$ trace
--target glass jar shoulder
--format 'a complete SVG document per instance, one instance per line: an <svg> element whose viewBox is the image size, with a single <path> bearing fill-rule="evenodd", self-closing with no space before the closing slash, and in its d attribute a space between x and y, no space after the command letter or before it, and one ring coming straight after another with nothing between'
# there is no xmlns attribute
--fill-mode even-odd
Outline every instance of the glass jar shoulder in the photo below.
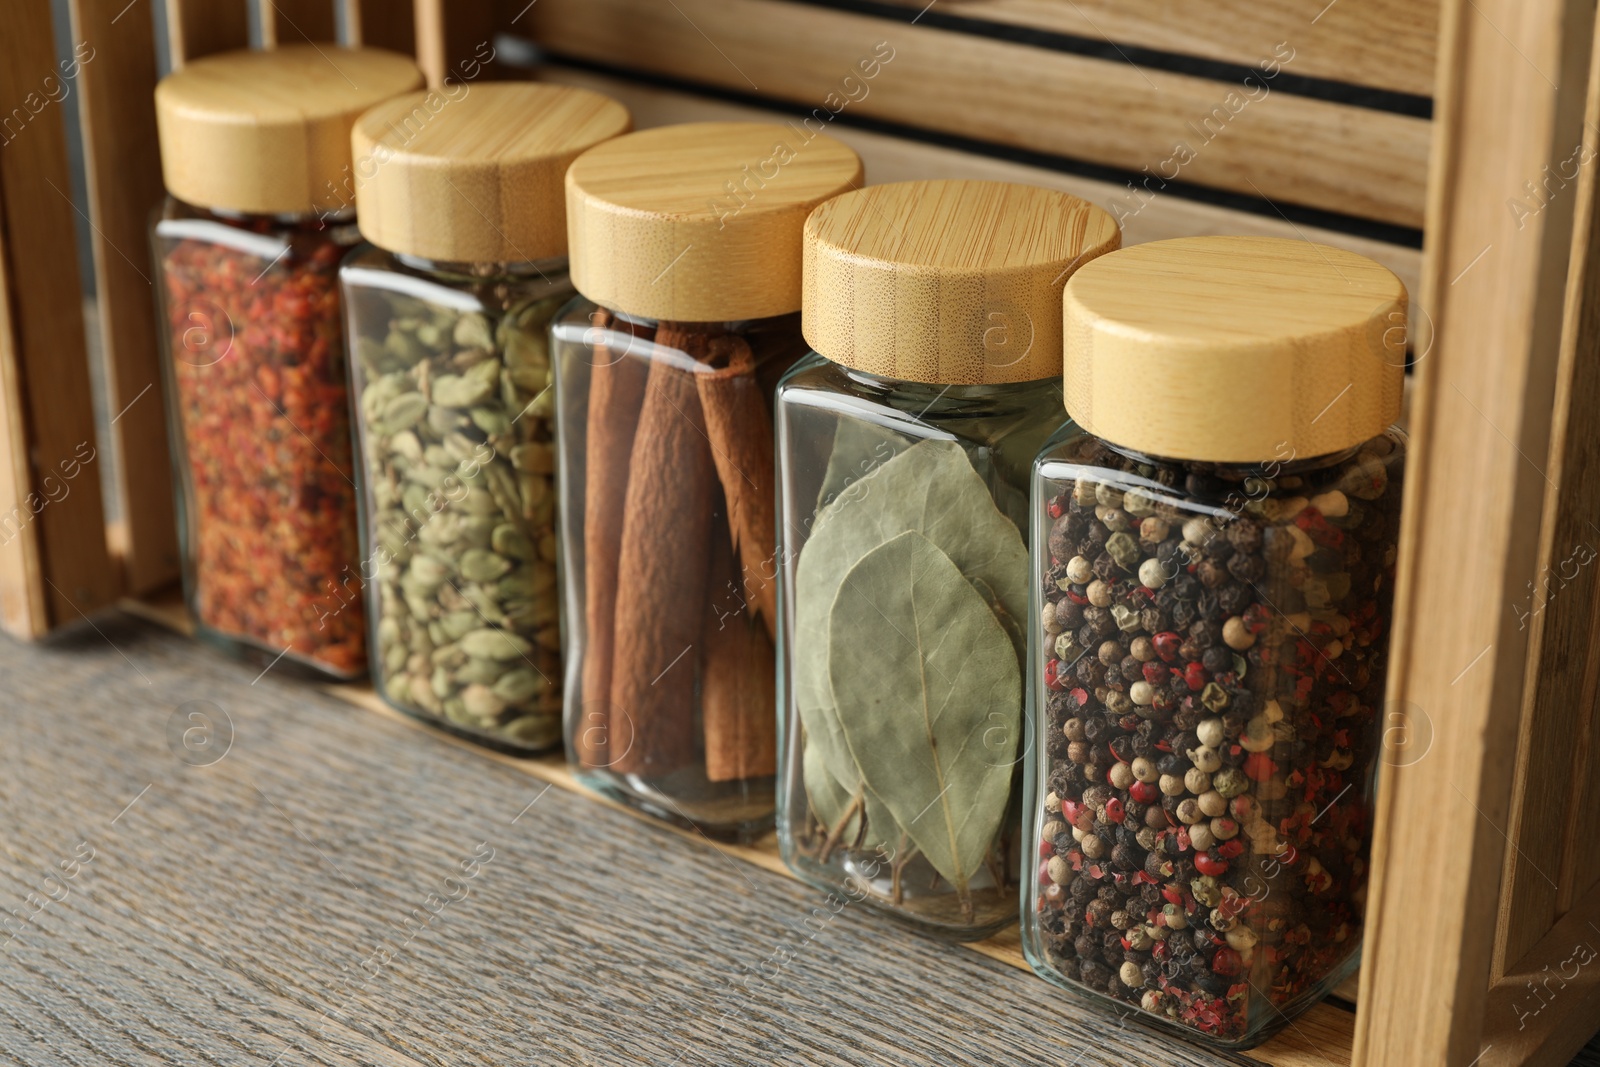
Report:
<svg viewBox="0 0 1600 1067"><path fill-rule="evenodd" d="M392 306L414 301L429 309L460 314L478 312L494 315L513 312L536 302L543 307L536 327L541 334L561 304L569 299L573 291L562 260L542 264L484 265L449 264L413 261L364 242L346 257L339 273L347 292L369 291L386 294Z"/></svg>
<svg viewBox="0 0 1600 1067"><path fill-rule="evenodd" d="M263 215L210 210L167 196L156 209L151 220L151 235L159 255L166 260L186 249L199 249L212 256L232 255L246 259L259 260L262 272L308 267L328 273L335 269L342 255L361 241L352 216L288 215ZM245 276L248 282L258 276Z"/></svg>
<svg viewBox="0 0 1600 1067"><path fill-rule="evenodd" d="M1210 463L1156 458L1118 449L1070 421L1047 440L1034 463L1035 486L1058 483L1090 483L1148 499L1151 504L1222 517L1248 513L1271 519L1315 501L1320 511L1347 509L1352 502L1393 499L1403 471L1409 437L1397 426L1355 447L1337 454L1303 457L1285 442L1275 456L1253 463Z"/></svg>

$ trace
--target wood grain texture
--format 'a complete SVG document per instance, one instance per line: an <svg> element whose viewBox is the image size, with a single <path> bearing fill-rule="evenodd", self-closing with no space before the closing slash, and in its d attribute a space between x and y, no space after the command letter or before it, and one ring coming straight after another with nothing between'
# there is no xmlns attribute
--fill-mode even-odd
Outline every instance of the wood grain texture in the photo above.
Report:
<svg viewBox="0 0 1600 1067"><path fill-rule="evenodd" d="M48 0L20 0L0 8L0 98L11 110L0 114L0 252L5 262L0 299L0 382L4 382L5 435L0 463L8 472L10 508L0 515L0 555L9 556L0 619L12 633L34 637L111 601L121 592L121 574L109 554L98 477L81 288L74 244L75 225L61 101L66 98L56 57Z"/></svg>
<svg viewBox="0 0 1600 1067"><path fill-rule="evenodd" d="M1544 938L1574 900L1590 890L1600 858L1600 809L1596 809L1594 736L1600 669L1600 569L1588 565L1600 557L1600 478L1600 426L1590 415L1600 397L1600 361L1593 357L1600 338L1600 228L1596 216L1596 168L1588 165L1579 174L1572 190L1576 214L1548 464L1537 572L1512 609L1529 634L1526 690L1517 745L1518 762L1507 832L1518 846L1506 857L1494 973L1503 974ZM1592 54L1583 140L1590 153L1595 152L1600 114L1600 48Z"/></svg>
<svg viewBox="0 0 1600 1067"><path fill-rule="evenodd" d="M1078 1064L1114 1064L1119 1067L1149 1062L1167 1067L1206 1064L1267 1064L1273 1067L1346 1067L1354 1017L1347 1009L1330 1004L1317 1006L1294 1022L1293 1026L1244 1057L1209 1057L1186 1046L1174 1046L1169 1038L1145 1035L1121 1021L1111 1024L1112 1044L1096 1052L1075 1044L1066 1052L1052 1052L1048 1043L1041 1044L1036 1021L1023 1030L997 1024L995 1037L1008 1038L1027 1051L1042 1047L1038 1060L1006 1057L1005 1062L1051 1062L1048 1057L1082 1056ZM581 786L560 756L524 760L483 749L466 740L396 712L375 695L369 686L344 684L315 687L323 693L373 713L436 744L446 744L467 755L469 763L483 759L574 794L622 818L623 823L642 823L667 843L655 853L677 863L673 850L688 850L687 863L717 864L716 853L736 862L731 869L737 874L744 863L792 881L792 877L780 858L774 833L749 845L714 842L693 830L661 823ZM973 952L1005 965L1005 970L1028 972L1015 926L986 940L964 945L936 945L935 960L948 953L958 957ZM179 599L175 597L154 601L123 601L123 608L134 616L178 633L192 633L193 623ZM917 1026L966 1025L983 1016L985 1001L954 1007L917 999L905 1008L916 1014ZM1089 1029L1104 1029L1108 1022L1072 1008L1064 996L1029 978L1029 983L1046 991L1036 1003L1052 1005ZM853 1012L865 1012L876 1021L894 1000L882 1000L876 993L863 999L859 991L842 995ZM894 955L896 950L868 936L859 938L846 951ZM656 946L662 953L663 966L683 970L669 946ZM791 1057L774 1055L773 1059L747 1060L737 1057L722 1062L789 1062ZM742 917L730 914L727 921L736 929ZM873 914L872 922L882 921L900 931L898 925ZM960 1063L989 1061L958 1057L949 1062ZM797 914L785 919L791 926L805 917ZM0 645L0 668L5 667L5 646ZM805 900L816 896L814 890L801 890ZM762 957L759 952L748 967L757 968ZM703 1052L708 1062L716 1062L714 1051ZM898 1017L881 1019L886 1024L905 1021ZM948 1012L944 1021L927 1012ZM934 1053L915 1049L907 1055L922 1053L932 1057ZM611 836L628 837L626 824L621 832ZM1049 1031L1059 1029L1052 1015ZM302 689L289 683L285 688L292 692ZM840 1062L901 1062L873 1060ZM603 1056L595 1062L614 1062ZM585 827L593 822L582 816Z"/></svg>
<svg viewBox="0 0 1600 1067"><path fill-rule="evenodd" d="M573 159L597 143L626 132L632 123L624 106L600 94L574 87L509 82L403 94L369 109L355 124L352 135L357 213L362 236L388 251L438 260L472 263L528 262L567 255L564 176Z"/></svg>
<svg viewBox="0 0 1600 1067"><path fill-rule="evenodd" d="M567 227L573 285L592 302L636 316L690 322L734 321L787 314L801 309L801 235L808 214L822 202L863 184L862 162L851 149L827 136L809 137L783 124L690 123L641 131L607 141L577 157L566 175Z"/></svg>
<svg viewBox="0 0 1600 1067"><path fill-rule="evenodd" d="M1432 94L1438 18L1437 2L1398 0L1284 0L1223 0L1200 7L1180 0L1009 0L943 0L934 10L947 16L982 20L1161 50L1230 63L1252 65L1281 41L1292 41L1299 52L1294 64L1295 73L1425 96ZM887 0L916 12L924 8L927 0Z"/></svg>
<svg viewBox="0 0 1600 1067"><path fill-rule="evenodd" d="M1396 421L1402 408L1407 295L1398 279L1381 265L1348 252L1283 238L1201 237L1142 244L1084 265L1066 285L1065 406L1086 431L1145 454L1191 460L1264 464L1284 455L1311 457L1344 452L1376 437Z"/></svg>
<svg viewBox="0 0 1600 1067"><path fill-rule="evenodd" d="M413 0L338 0L345 11L346 44L385 48L408 56L416 53L416 20Z"/></svg>
<svg viewBox="0 0 1600 1067"><path fill-rule="evenodd" d="M1600 1049L1600 1040L1591 1040L1600 1028L1600 886L1576 901L1560 920L1493 985L1488 998L1484 1028L1485 1051L1480 1067L1555 1067L1568 1062L1587 1040L1591 1052Z"/></svg>
<svg viewBox="0 0 1600 1067"><path fill-rule="evenodd" d="M481 76L494 77L495 51L492 42L498 28L495 0L414 0L416 56L429 88L439 88L447 82L470 83Z"/></svg>
<svg viewBox="0 0 1600 1067"><path fill-rule="evenodd" d="M1429 122L1271 91L1269 82L1254 86L1214 81L840 12L771 0L673 0L540 0L525 17L537 42L555 53L672 76L735 91L765 95L813 109L809 119L824 126L833 113L887 120L1142 173L1147 166L1157 188L1162 176L1413 227L1422 223ZM880 61L876 76L864 79L861 62ZM650 41L650 47L619 50L618 41Z"/></svg>
<svg viewBox="0 0 1600 1067"><path fill-rule="evenodd" d="M178 579L179 559L152 282L147 245L148 213L164 196L151 95L157 80L153 31L149 18L121 18L126 0L71 0L75 45L92 49L95 59L82 65L77 81L87 177L100 334L108 385L108 396L122 506L120 555L128 592L139 594L157 589Z"/></svg>
<svg viewBox="0 0 1600 1067"><path fill-rule="evenodd" d="M264 48L275 48L282 45L312 42L334 42L336 34L335 0L259 0L259 13L261 38Z"/></svg>
<svg viewBox="0 0 1600 1067"><path fill-rule="evenodd" d="M248 6L246 0L165 0L171 68L177 70L190 61L210 54L248 47L249 43Z"/></svg>
<svg viewBox="0 0 1600 1067"><path fill-rule="evenodd" d="M874 186L834 198L815 210L805 222L802 318L805 336L815 350L841 365L891 378L937 384L986 385L1040 380L1061 373L1061 290L1075 271L1120 246L1121 234L1110 214L1080 199L1031 185L943 179Z"/></svg>
<svg viewBox="0 0 1600 1067"><path fill-rule="evenodd" d="M1296 226L1277 216L1243 213L1171 195L1158 195L1141 204L1124 186L835 124L827 132L861 155L869 181L873 184L933 178L970 178L1033 184L1070 193L1111 211L1120 203L1124 245L1173 237L1218 234L1241 234L1295 237L1345 248L1383 263L1397 274L1413 294L1420 290L1421 253L1415 249L1309 226ZM595 89L622 101L633 113L636 126L641 129L679 122L702 121L783 121L776 112L659 88L552 63L539 69L541 79ZM1412 335L1419 351L1426 350L1426 320L1414 321Z"/></svg>
<svg viewBox="0 0 1600 1067"><path fill-rule="evenodd" d="M421 86L422 76L409 59L378 49L348 49L332 45L286 44L269 51L238 51L192 61L160 81L154 96L165 186L175 197L198 206L254 213L308 213L321 209L339 211L348 206L346 192L351 164L351 129L360 114L377 103Z"/></svg>
<svg viewBox="0 0 1600 1067"><path fill-rule="evenodd" d="M1420 364L1407 478L1387 713L1432 721L1432 746L1421 759L1385 768L1380 784L1355 1053L1357 1067L1434 1063L1464 1067L1479 1057L1515 754L1517 715L1524 693L1527 639L1510 608L1535 573L1553 408L1572 399L1555 393L1574 197L1555 197L1533 218L1519 220L1506 204L1553 159L1564 158L1580 140L1595 11L1591 4L1564 1L1448 0L1443 8L1438 134L1427 230L1430 240L1422 301L1437 327L1435 348ZM1451 814L1450 832L1440 832L1440 812ZM1483 70L1506 72L1490 86Z"/></svg>
<svg viewBox="0 0 1600 1067"><path fill-rule="evenodd" d="M363 713L270 672L252 685L259 670L140 623L113 620L36 653L0 644L0 665L11 697L34 714L8 718L0 791L12 816L0 862L0 901L29 915L28 895L82 842L94 849L59 901L48 904L5 946L7 981L0 985L0 1050L19 1060L71 1064L258 1063L389 1064L605 1063L1007 1064L1197 1067L1239 1063L1074 1010L1059 992L1023 972L915 934L855 904L833 912L816 891L447 743L403 723ZM232 748L211 766L186 766L166 740L175 710L190 700L210 701L231 722ZM461 868L482 845L494 852L468 879ZM1310 1045L1297 1062L1327 1066Z"/></svg>

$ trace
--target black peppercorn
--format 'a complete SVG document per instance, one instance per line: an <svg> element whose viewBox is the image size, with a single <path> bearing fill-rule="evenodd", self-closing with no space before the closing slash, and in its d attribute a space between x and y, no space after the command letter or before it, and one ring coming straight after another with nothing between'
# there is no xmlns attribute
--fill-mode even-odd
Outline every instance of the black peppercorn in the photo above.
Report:
<svg viewBox="0 0 1600 1067"><path fill-rule="evenodd" d="M1214 675L1227 672L1233 670L1233 651L1224 645L1216 644L1206 649L1201 658L1201 662L1206 671Z"/></svg>

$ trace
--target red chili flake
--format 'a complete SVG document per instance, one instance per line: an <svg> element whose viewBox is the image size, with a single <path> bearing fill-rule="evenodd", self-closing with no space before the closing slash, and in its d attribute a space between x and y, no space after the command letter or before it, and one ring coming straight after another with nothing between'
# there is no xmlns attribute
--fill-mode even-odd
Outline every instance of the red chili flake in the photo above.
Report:
<svg viewBox="0 0 1600 1067"><path fill-rule="evenodd" d="M1220 876L1226 873L1229 867L1229 863L1213 852L1209 851L1197 853L1194 861L1196 869L1203 875Z"/></svg>
<svg viewBox="0 0 1600 1067"><path fill-rule="evenodd" d="M1045 840L1041 840L1039 846L1039 854L1041 858L1047 859L1053 855L1054 851L1054 845L1049 841Z"/></svg>
<svg viewBox="0 0 1600 1067"><path fill-rule="evenodd" d="M1193 691L1203 690L1206 680L1203 666L1198 662L1190 662L1186 667L1184 673L1184 679L1187 686Z"/></svg>
<svg viewBox="0 0 1600 1067"><path fill-rule="evenodd" d="M1047 507L1047 511L1052 519L1059 519L1063 513L1064 509L1061 499L1051 500Z"/></svg>
<svg viewBox="0 0 1600 1067"><path fill-rule="evenodd" d="M1086 596L1081 594L1076 593L1069 589L1066 593L1067 598L1073 602L1080 605L1084 605L1088 604L1088 600Z"/></svg>
<svg viewBox="0 0 1600 1067"><path fill-rule="evenodd" d="M171 400L181 436L191 606L204 627L273 652L291 654L339 676L359 675L365 667L365 637L337 266L345 247L327 235L299 231L275 259L219 242L185 238L163 246L162 261L174 388ZM264 219L256 231L281 235Z"/></svg>
<svg viewBox="0 0 1600 1067"><path fill-rule="evenodd" d="M1245 760L1243 770L1253 781L1265 781L1271 778L1278 768L1274 761L1265 753L1253 753Z"/></svg>
<svg viewBox="0 0 1600 1067"><path fill-rule="evenodd" d="M1153 686L1160 686L1166 679L1168 669L1155 661L1148 661L1141 666L1144 681Z"/></svg>
<svg viewBox="0 0 1600 1067"><path fill-rule="evenodd" d="M1244 844L1241 840L1234 838L1220 844L1216 849L1217 854L1225 859L1231 860L1241 855L1244 850Z"/></svg>

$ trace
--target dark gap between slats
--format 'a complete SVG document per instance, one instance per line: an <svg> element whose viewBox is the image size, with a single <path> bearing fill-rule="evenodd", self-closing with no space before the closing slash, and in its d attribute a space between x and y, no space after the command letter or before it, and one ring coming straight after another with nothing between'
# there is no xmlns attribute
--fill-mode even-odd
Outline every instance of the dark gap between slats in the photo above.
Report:
<svg viewBox="0 0 1600 1067"><path fill-rule="evenodd" d="M1282 201L1273 201L1190 182L1169 181L1155 195L1168 195L1267 218L1278 219L1414 249L1422 248L1422 230ZM846 126L1124 186L1142 181L1148 175L1115 167L891 121L841 113L832 120ZM501 59L507 66L533 68L545 61L650 86L763 109L787 116L804 117L813 109L786 99L764 96L598 62L537 47L524 39L508 39L504 34L496 39Z"/></svg>
<svg viewBox="0 0 1600 1067"><path fill-rule="evenodd" d="M1236 84L1258 70L1254 66L1015 24L947 13L931 6L919 14L915 8L872 0L789 0L796 3L921 26L1103 60L1130 63L1140 67ZM1272 79L1272 90L1334 103L1431 120L1434 105L1430 97L1330 79L1296 74L1284 70Z"/></svg>

